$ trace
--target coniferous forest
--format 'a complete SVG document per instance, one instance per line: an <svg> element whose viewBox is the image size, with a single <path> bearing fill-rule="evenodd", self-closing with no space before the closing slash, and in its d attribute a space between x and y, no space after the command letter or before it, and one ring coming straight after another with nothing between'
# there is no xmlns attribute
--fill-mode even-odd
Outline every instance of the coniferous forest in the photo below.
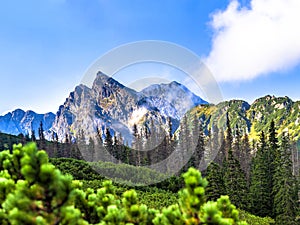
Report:
<svg viewBox="0 0 300 225"><path fill-rule="evenodd" d="M139 129L134 124L133 129L134 139L131 146L127 146L120 137L111 134L108 128L94 140L90 138L87 142L83 131L79 131L76 141L71 141L67 135L64 143L59 143L54 136L52 141L47 141L43 134L43 124L41 123L38 136L32 133L31 137L22 135L16 136L1 134L1 151L0 156L1 178L1 205L0 218L3 224L247 224L284 224L299 224L299 161L297 143L292 141L287 133L277 134L275 123L271 122L266 133L262 131L258 140L250 142L248 135L237 127L232 128L228 114L224 130L215 129L210 132L205 131L202 121L194 116L190 118L184 117L177 132L172 133L172 121L168 122L168 128L161 133L162 129L146 126ZM174 161L166 160L159 172L146 167L167 158L177 150L181 149ZM157 139L163 137L158 145L150 151L136 151L147 147L150 139ZM180 160L185 162L184 166L173 175L168 174ZM101 152L101 161L96 159ZM26 143L36 142L37 146L33 144ZM202 164L207 164L204 170ZM42 148L46 151L37 151ZM134 184L136 190L132 190Z"/></svg>

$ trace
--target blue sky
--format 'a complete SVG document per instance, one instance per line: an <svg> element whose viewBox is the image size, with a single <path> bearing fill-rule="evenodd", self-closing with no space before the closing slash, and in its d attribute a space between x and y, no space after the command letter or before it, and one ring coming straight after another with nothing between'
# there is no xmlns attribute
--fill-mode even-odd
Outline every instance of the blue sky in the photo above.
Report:
<svg viewBox="0 0 300 225"><path fill-rule="evenodd" d="M38 0L18 1L0 1L0 76L1 80L0 97L0 114L18 108L26 110L31 109L42 114L49 111L55 112L76 85L80 83L85 72L94 61L111 49L126 43L144 40L161 40L175 43L189 49L198 55L208 66L216 78L221 89L224 99L230 99L237 98L246 100L250 103L256 98L269 94L279 96L289 96L294 100L300 100L300 92L298 88L300 81L300 32L297 23L300 19L298 15L300 5L298 0L258 0L240 1L218 0L198 0L174 1L170 0L154 1L121 0L117 1L101 0ZM157 66L153 70L158 73Z"/></svg>

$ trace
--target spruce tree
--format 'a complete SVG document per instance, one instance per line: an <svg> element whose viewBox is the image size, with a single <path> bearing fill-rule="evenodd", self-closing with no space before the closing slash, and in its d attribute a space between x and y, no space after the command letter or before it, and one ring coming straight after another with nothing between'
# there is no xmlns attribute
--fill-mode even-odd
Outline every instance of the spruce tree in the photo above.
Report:
<svg viewBox="0 0 300 225"><path fill-rule="evenodd" d="M212 128L212 139L211 137L212 141L211 143L212 147L210 153L209 159L214 159L212 158L216 157L218 151L220 147L220 140L219 133L219 129L217 125L213 124L211 130Z"/></svg>
<svg viewBox="0 0 300 225"><path fill-rule="evenodd" d="M233 142L233 138L230 122L229 116L227 111L226 116L226 128L225 145L225 156L226 160L228 159L228 155L229 151L232 151Z"/></svg>
<svg viewBox="0 0 300 225"><path fill-rule="evenodd" d="M268 166L267 168L267 172L266 176L268 180L268 192L270 196L268 198L270 202L267 204L273 207L274 196L275 192L272 192L274 180L275 169L277 166L279 162L279 151L277 135L275 127L275 123L272 119L269 129L268 144L268 151L267 149L265 160ZM274 216L273 212L275 211L272 208L272 216Z"/></svg>
<svg viewBox="0 0 300 225"><path fill-rule="evenodd" d="M248 134L247 135L246 131L241 141L241 161L240 159L241 166L246 175L247 180L248 184L250 180L250 175L251 157L252 159L251 151L252 151L250 146Z"/></svg>
<svg viewBox="0 0 300 225"><path fill-rule="evenodd" d="M44 134L43 123L41 120L40 125L38 131L40 141L44 141L45 139Z"/></svg>
<svg viewBox="0 0 300 225"><path fill-rule="evenodd" d="M78 148L82 154L83 158L87 161L91 161L90 160L88 152L88 147L86 143L86 138L83 130L81 128L78 132L78 134L76 136L76 143L78 147Z"/></svg>
<svg viewBox="0 0 300 225"><path fill-rule="evenodd" d="M212 200L213 201L217 200L220 196L225 194L225 189L223 177L223 172L220 166L216 163L212 162L208 167L206 173L206 178L208 182L208 185L206 189L206 192L208 200Z"/></svg>
<svg viewBox="0 0 300 225"><path fill-rule="evenodd" d="M273 181L274 206L273 211L275 219L277 225L295 225L299 223L295 221L296 215L298 210L297 205L298 198L297 193L298 192L296 179L292 172L291 147L290 143L289 136L283 133L281 144L278 153L279 158L276 166Z"/></svg>
<svg viewBox="0 0 300 225"><path fill-rule="evenodd" d="M89 158L88 156L89 160L89 161L93 161L95 153L95 142L90 136L89 140L88 147Z"/></svg>
<svg viewBox="0 0 300 225"><path fill-rule="evenodd" d="M272 211L271 198L269 187L268 171L269 165L266 159L268 150L266 144L266 140L263 130L260 136L260 140L258 145L258 149L255 156L252 161L251 169L250 192L251 201L251 205L250 209L253 214L260 216L270 216Z"/></svg>
<svg viewBox="0 0 300 225"><path fill-rule="evenodd" d="M224 135L224 133L221 129L219 132L218 138L219 136L219 144L218 151L214 160L214 162L218 163L221 167L222 166L225 159L226 145L226 141Z"/></svg>
<svg viewBox="0 0 300 225"><path fill-rule="evenodd" d="M109 153L111 157L110 161L111 160L112 162L114 158L113 155L113 138L108 127L107 129L106 127L105 132L105 137L104 146L107 152L109 152Z"/></svg>
<svg viewBox="0 0 300 225"><path fill-rule="evenodd" d="M35 132L32 128L31 133L31 141L35 142L36 140Z"/></svg>
<svg viewBox="0 0 300 225"><path fill-rule="evenodd" d="M184 115L180 123L180 130L178 138L179 139L178 142L179 148L181 152L182 157L181 158L182 161L185 161L187 156L188 148L188 138L189 134L187 122L187 115ZM185 170L188 168L186 167L183 169Z"/></svg>
<svg viewBox="0 0 300 225"><path fill-rule="evenodd" d="M225 147L225 160L223 164L224 174L224 182L226 194L230 196L232 202L242 209L248 209L249 204L247 197L248 193L248 189L246 181L246 177L244 172L241 168L239 161L234 157L232 150L232 144L233 140L232 133L230 125L230 121L227 113L226 115L227 119L226 124L227 128L226 132Z"/></svg>
<svg viewBox="0 0 300 225"><path fill-rule="evenodd" d="M98 126L94 129L96 129L95 146L95 152L93 160L94 162L97 161L101 160L104 161L104 159L107 154L107 153L104 146L103 139L103 133L101 127Z"/></svg>
<svg viewBox="0 0 300 225"><path fill-rule="evenodd" d="M234 131L235 133L234 138L233 145L232 147L234 156L239 160L240 164L241 164L242 161L244 161L242 154L241 143L241 136L240 131L238 125L237 123Z"/></svg>
<svg viewBox="0 0 300 225"><path fill-rule="evenodd" d="M142 143L142 139L141 134L138 130L138 128L136 124L134 124L133 129L133 140L132 147L133 147L131 160L134 165L139 166L141 165L141 157Z"/></svg>
<svg viewBox="0 0 300 225"><path fill-rule="evenodd" d="M165 155L162 160L169 159L168 157L172 154L175 149L175 144L173 134L173 125L172 121L170 117L168 117L167 124L167 130L165 139L166 143ZM171 171L172 165L174 162L170 160L167 160L167 172Z"/></svg>
<svg viewBox="0 0 300 225"><path fill-rule="evenodd" d="M193 133L197 136L194 141L196 142L195 145L195 149L193 154L190 160L191 164L190 162L191 167L199 168L201 160L202 158L203 160L205 150L204 135L202 124L202 123L198 121L198 119L197 118L198 125L196 125L196 129L199 131L194 131Z"/></svg>
<svg viewBox="0 0 300 225"><path fill-rule="evenodd" d="M241 168L239 161L234 157L232 152L230 149L228 152L228 158L224 163L223 167L224 173L224 182L226 194L230 196L231 201L237 206L242 209L247 210L249 206L248 191L248 189L246 181L246 177L244 172Z"/></svg>

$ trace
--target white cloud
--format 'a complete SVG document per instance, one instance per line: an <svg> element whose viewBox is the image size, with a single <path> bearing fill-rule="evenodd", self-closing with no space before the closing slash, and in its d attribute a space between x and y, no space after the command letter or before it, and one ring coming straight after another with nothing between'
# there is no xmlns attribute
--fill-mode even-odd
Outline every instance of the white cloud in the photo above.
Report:
<svg viewBox="0 0 300 225"><path fill-rule="evenodd" d="M237 0L230 2L226 10L217 12L213 14L211 23L214 33L211 52L204 60L218 81L236 81L249 80L268 73L282 71L292 67L300 63L300 0L252 0L249 8L242 7Z"/></svg>

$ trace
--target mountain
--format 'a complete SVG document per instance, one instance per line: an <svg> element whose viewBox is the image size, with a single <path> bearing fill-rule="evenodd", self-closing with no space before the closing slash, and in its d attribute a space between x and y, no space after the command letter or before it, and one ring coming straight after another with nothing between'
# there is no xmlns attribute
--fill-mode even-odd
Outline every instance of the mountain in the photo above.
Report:
<svg viewBox="0 0 300 225"><path fill-rule="evenodd" d="M188 113L199 116L204 123L207 131L214 127L218 127L219 130L225 130L226 126L226 114L228 113L231 123L231 127L234 129L239 128L240 132L249 134L250 139L257 139L261 131L268 132L269 126L273 119L280 136L284 131L288 131L291 137L296 140L300 140L300 101L293 102L289 97L278 97L267 95L254 101L251 105L242 100L233 100L222 102L216 105L202 105L194 108Z"/></svg>
<svg viewBox="0 0 300 225"><path fill-rule="evenodd" d="M16 135L20 134L21 133L25 135L27 134L31 134L32 130L34 130L36 135L38 134L38 129L42 121L44 130L47 130L51 128L55 118L55 114L51 113L42 114L38 114L32 111L26 111L26 112L20 109L17 109L12 112L10 112L4 115L5 116L0 116L0 132Z"/></svg>
<svg viewBox="0 0 300 225"><path fill-rule="evenodd" d="M208 104L208 103L192 92L183 85L175 81L168 84L155 84L148 87L142 90L141 93L148 97L152 97L150 101L154 105L158 108L160 112L167 116L170 116L174 118L179 119L189 110L194 107L199 105ZM170 104L165 104L166 101ZM171 110L174 109L174 111Z"/></svg>
<svg viewBox="0 0 300 225"><path fill-rule="evenodd" d="M70 93L64 104L59 108L51 131L55 132L58 136L59 140L63 141L68 134L73 138L77 136L78 132L82 130L86 136L95 136L97 129L101 129L103 134L105 128L109 127L113 130L118 129L123 133L128 133L129 130L125 123L128 119L128 115L133 109L134 104L137 100L137 93L133 90L129 89L113 79L99 72L94 82L92 88L82 85L77 86L74 91Z"/></svg>
<svg viewBox="0 0 300 225"><path fill-rule="evenodd" d="M280 135L284 131L288 131L291 137L296 140L300 139L300 101L295 102L287 97L277 97L268 95L257 99L251 105L244 100L235 100L225 101L215 105L208 103L193 93L183 85L174 81L168 84L158 84L152 85L138 92L125 86L114 79L98 71L98 73L91 88L81 84L65 99L64 104L60 106L56 115L52 113L44 114L37 114L32 111L25 112L19 109L0 117L0 131L8 134L31 133L32 128L37 134L40 122L43 122L46 138L52 139L53 133L57 134L59 140L64 142L66 138L74 139L83 134L87 139L100 137L104 138L107 127L113 135L122 136L123 140L129 143L133 140L133 126L137 125L138 131L146 130L151 133L151 129L162 130L168 129L168 118L172 120L173 127L172 133L179 127L180 121L185 114L198 117L204 123L206 134L214 130L224 131L226 127L226 115L230 117L232 130L238 129L242 133L247 133L251 139L257 139L261 131L267 132L271 122L273 119Z"/></svg>
<svg viewBox="0 0 300 225"><path fill-rule="evenodd" d="M166 128L167 124L167 119L170 118L177 129L180 118L189 110L193 107L199 104L208 104L203 100L194 94L181 84L174 82L167 84L152 85L140 92L136 92L135 90L128 88L112 78L100 72L99 71L91 88L83 85L77 86L59 109L52 127L50 130L58 135L59 140L63 141L67 136L76 137L79 132L83 131L85 136L94 138L98 135L98 131L105 135L105 129L108 127L113 134L121 135L129 144L132 140L133 136L132 131L134 125L138 125L138 129L149 129L151 123L158 129L161 127ZM185 101L186 105L180 104L181 99Z"/></svg>
<svg viewBox="0 0 300 225"><path fill-rule="evenodd" d="M42 114L38 114L32 111L25 112L19 109L0 117L0 131L4 133L13 134L17 135L21 133L26 134L30 134L33 129L37 135L40 122L43 122L43 127L45 131L45 135L48 140L52 139L53 133L57 134L59 140L64 142L67 136L74 139L78 135L79 131L83 131L86 137L90 137L94 138L98 133L99 129L104 137L106 127L109 127L113 135L116 132L124 138L127 142L132 142L132 129L135 123L140 130L145 126L149 128L151 123L158 129L167 126L167 119L171 118L173 125L173 133L178 126L182 116L190 109L200 104L206 104L208 103L194 94L183 85L173 81L169 84L162 84L152 85L138 93L132 89L128 88L112 78L100 72L99 71L91 88L84 85L77 86L74 91L70 93L64 104L60 106L56 115L52 113ZM181 104L183 100L185 104Z"/></svg>

